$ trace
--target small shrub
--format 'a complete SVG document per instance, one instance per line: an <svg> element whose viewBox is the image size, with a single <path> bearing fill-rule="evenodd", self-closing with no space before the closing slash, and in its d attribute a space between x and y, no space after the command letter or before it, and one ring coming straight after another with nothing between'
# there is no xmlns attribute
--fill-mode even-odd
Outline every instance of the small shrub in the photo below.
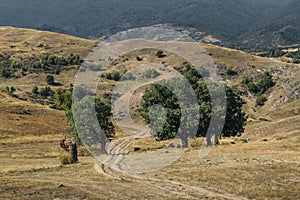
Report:
<svg viewBox="0 0 300 200"><path fill-rule="evenodd" d="M33 86L32 91L33 94L38 94L39 92L39 90L37 86Z"/></svg>
<svg viewBox="0 0 300 200"><path fill-rule="evenodd" d="M264 95L260 95L257 97L256 104L258 106L263 106L265 103L267 99L266 98Z"/></svg>
<svg viewBox="0 0 300 200"><path fill-rule="evenodd" d="M110 80L119 81L121 77L120 73L115 71L107 73L103 76L107 79Z"/></svg>
<svg viewBox="0 0 300 200"><path fill-rule="evenodd" d="M248 84L252 82L253 82L252 78L248 77L249 76L244 76L242 80L242 83L247 85Z"/></svg>
<svg viewBox="0 0 300 200"><path fill-rule="evenodd" d="M67 154L65 153L61 155L59 159L62 165L72 164L70 163L72 163L72 159L70 154Z"/></svg>
<svg viewBox="0 0 300 200"><path fill-rule="evenodd" d="M46 88L41 88L40 93L41 96L45 98L54 94L54 93L51 89L50 87L44 87Z"/></svg>
<svg viewBox="0 0 300 200"><path fill-rule="evenodd" d="M159 50L160 51L157 51L156 55L159 59L160 58L164 57L163 51Z"/></svg>
<svg viewBox="0 0 300 200"><path fill-rule="evenodd" d="M226 69L226 74L229 76L233 76L238 74L231 68L233 67L229 67L227 68Z"/></svg>
<svg viewBox="0 0 300 200"><path fill-rule="evenodd" d="M55 81L54 83L54 76L50 75L47 75L46 80L47 84L52 85L54 85Z"/></svg>

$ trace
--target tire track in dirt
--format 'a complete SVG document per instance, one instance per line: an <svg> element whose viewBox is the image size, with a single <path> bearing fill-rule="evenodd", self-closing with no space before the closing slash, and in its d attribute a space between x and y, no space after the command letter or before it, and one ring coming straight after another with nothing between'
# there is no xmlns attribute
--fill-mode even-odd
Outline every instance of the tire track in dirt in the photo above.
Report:
<svg viewBox="0 0 300 200"><path fill-rule="evenodd" d="M167 180L163 180L155 178L124 173L125 172L118 172L108 166L104 165L104 164L100 167L95 163L94 167L97 172L103 174L108 177L114 179L122 180L126 180L130 182L137 182L143 185L154 187L169 193L178 197L190 199L199 199L200 197L204 198L219 199L242 200L246 200L247 198L231 194L218 192L201 187L197 186L194 186L179 182L175 181Z"/></svg>
<svg viewBox="0 0 300 200"><path fill-rule="evenodd" d="M124 155L128 155L131 153L126 149L130 147L134 140L145 137L149 136L149 130L143 128L139 126L134 126L130 119L128 119L129 116L127 112L128 117L119 117L122 119L118 121L118 125L122 125L125 130L130 130L131 133L141 133L119 139L112 142L107 147L107 151L109 155L100 167L96 162L94 168L98 173L103 174L108 177L113 179L124 180L135 182L155 188L157 188L172 195L172 196L187 199L211 198L212 199L234 199L232 200L241 199L247 199L245 198L229 194L220 193L200 187L192 186L178 182L174 181L157 179L144 176L140 176L126 173L122 170L121 164L124 159ZM115 101L115 110L119 111L127 106L127 102L129 102L130 94L135 90L142 85L146 85L143 83L130 90L129 90ZM170 79L170 74L166 74L161 76L157 79L149 81L146 84L150 84L164 79Z"/></svg>

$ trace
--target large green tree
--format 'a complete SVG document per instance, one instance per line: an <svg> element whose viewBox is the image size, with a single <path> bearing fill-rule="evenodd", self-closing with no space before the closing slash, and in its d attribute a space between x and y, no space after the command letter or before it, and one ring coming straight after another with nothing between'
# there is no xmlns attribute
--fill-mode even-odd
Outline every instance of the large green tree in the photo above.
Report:
<svg viewBox="0 0 300 200"><path fill-rule="evenodd" d="M75 136L79 144L83 144L91 148L93 146L100 144L101 146L101 150L105 152L105 146L109 138L113 137L115 132L113 124L111 120L112 113L111 112L111 106L108 104L103 102L98 98L89 95L89 92L85 92L86 95L83 94L84 90L82 88L78 91L76 88L74 96L75 100L71 107L66 111L67 121L70 122L70 125L67 129L67 133L68 132Z"/></svg>
<svg viewBox="0 0 300 200"><path fill-rule="evenodd" d="M184 136L180 135L179 136L182 140L183 147L186 147L187 142L187 138L192 136L201 137L208 136L207 144L210 145L211 141L210 137L207 135L210 124L211 117L214 116L214 120L217 120L220 124L217 123L212 125L210 132L213 131L217 132L218 127L222 132L222 136L234 136L238 135L244 131L245 120L245 115L242 111L242 105L243 103L240 97L240 93L236 90L229 87L223 87L218 83L204 81L199 73L188 65L185 69L180 71L189 82L196 95L198 107L194 105L192 106L182 106L182 101L186 104L190 104L190 94L186 92L189 88L179 87L175 85L179 85L178 80L173 79L168 81L152 84L145 92L143 98L142 111L145 122L151 125L152 132L157 139L158 140L162 140L174 138L179 133L183 131L180 128L182 123L185 123ZM163 127L159 129L156 125L161 127L161 123L151 122L150 112L153 105L160 104L167 111L167 118ZM227 109L225 103L219 102L217 98L214 102L214 110L212 110L211 93L218 93L222 88L225 89L224 96L226 92ZM225 119L225 124L222 131L221 123ZM219 135L215 135L215 141L217 144ZM197 129L196 135L189 133L194 131ZM222 110L226 109L226 118L225 115L222 111ZM207 84L210 84L210 92L207 85ZM189 109L186 111L182 110L182 108ZM196 123L198 127L194 127ZM173 88L170 86L174 85Z"/></svg>

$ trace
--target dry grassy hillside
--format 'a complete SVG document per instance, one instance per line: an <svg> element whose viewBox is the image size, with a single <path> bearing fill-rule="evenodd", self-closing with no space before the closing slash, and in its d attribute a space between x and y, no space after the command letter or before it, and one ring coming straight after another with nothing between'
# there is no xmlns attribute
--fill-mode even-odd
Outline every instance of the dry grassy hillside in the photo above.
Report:
<svg viewBox="0 0 300 200"><path fill-rule="evenodd" d="M64 136L64 130L66 126L65 117L65 112L51 109L45 106L29 103L12 97L4 93L0 93L0 128L1 146L0 144L1 152L1 171L10 171L19 168L24 169L34 167L46 166L47 164L41 160L45 157L50 158L50 157L57 161L59 140ZM24 162L24 159L31 162Z"/></svg>
<svg viewBox="0 0 300 200"><path fill-rule="evenodd" d="M14 58L19 59L26 57L39 57L44 54L50 54L58 56L66 56L70 53L75 53L79 55L84 58L89 52L95 43L95 41L93 41L72 36L57 33L28 29L8 27L0 27L0 52L6 54L10 55Z"/></svg>
<svg viewBox="0 0 300 200"><path fill-rule="evenodd" d="M110 169L96 165L93 157L89 156L84 149L79 149L79 163L72 165L61 165L59 159L63 151L59 146L59 140L63 137L66 125L64 111L53 110L47 106L31 103L14 98L4 93L0 93L0 195L1 199L299 199L300 180L299 161L300 145L300 109L299 88L300 66L287 64L274 59L262 58L239 51L211 45L202 45L217 63L221 72L228 84L241 90L245 101L244 110L249 118L242 138L227 138L221 140L221 144L212 149L211 153L203 159L199 159L200 145L203 139L197 139L190 149L176 162L160 171L140 175L133 177L123 174L117 173ZM78 53L83 59L97 42L60 34L7 27L0 27L0 54L7 54L19 60L24 56L40 56L47 53L59 56L65 56L71 53ZM180 66L186 61L166 51L164 58L157 58L156 54L157 50L146 49L122 56L111 65L106 72L128 70L139 64L155 63L175 67ZM277 84L266 93L268 100L264 106L259 107L254 104L256 99L241 83L242 77L247 75L256 80L266 70L270 70ZM33 85L46 86L45 73L28 75L17 79L0 79L0 89L7 85L16 87L18 94L30 91ZM129 149L139 148L141 153L150 150L155 150L164 146L164 142L158 143L152 138L144 140L137 140ZM142 124L138 111L140 98L145 88L143 87L136 90L131 99L131 114L136 121ZM68 87L74 80L75 68L65 70L59 75L55 75L55 79L64 85L58 87ZM103 79L99 85L99 95L112 90L116 82L111 80ZM234 76L226 76L226 70L229 66L238 74ZM124 136L118 132L117 136Z"/></svg>
<svg viewBox="0 0 300 200"><path fill-rule="evenodd" d="M255 140L260 140L264 138L271 139L286 138L290 137L295 138L299 138L300 132L300 116L299 114L300 104L299 100L300 96L300 84L299 80L300 76L300 65L293 65L282 62L279 59L265 58L260 57L243 52L222 47L218 47L211 45L204 45L205 48L216 62L221 66L220 68L224 72L226 67L233 67L231 68L239 74L236 76L226 76L228 84L239 89L245 93L243 98L246 103L244 107L244 111L249 117L245 132L242 136L249 137ZM271 72L276 83L277 84L266 93L267 101L264 106L260 107L255 105L256 97L248 92L241 82L243 76L248 76L256 79L266 70Z"/></svg>
<svg viewBox="0 0 300 200"><path fill-rule="evenodd" d="M96 43L96 41L89 40L67 35L57 33L28 29L8 27L0 27L0 56L8 57L12 60L15 60L21 63L27 63L31 60L40 60L44 55L48 55L65 58L71 54L78 54L82 60L87 56ZM5 79L0 77L0 88L3 88L7 86L12 86L17 89L16 94L25 99L28 99L28 94L25 92L31 92L33 85L38 86L39 88L47 86L46 79L47 74L40 72L42 73L29 73L25 76L21 76L18 78ZM57 86L50 86L54 91L59 87L64 87L68 88L74 81L74 77L77 72L77 66L65 66L59 75L54 75L55 81L60 84Z"/></svg>

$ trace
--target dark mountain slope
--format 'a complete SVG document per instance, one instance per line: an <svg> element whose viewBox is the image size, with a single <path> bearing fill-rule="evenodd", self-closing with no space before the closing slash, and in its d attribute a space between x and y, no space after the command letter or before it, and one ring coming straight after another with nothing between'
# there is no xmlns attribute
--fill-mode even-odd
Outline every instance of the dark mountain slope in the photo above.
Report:
<svg viewBox="0 0 300 200"><path fill-rule="evenodd" d="M267 47L271 47L291 45L300 44L300 1L298 0L294 2L274 11L267 19L256 24L256 26L247 33L241 37L242 41L246 48L251 49L261 49Z"/></svg>
<svg viewBox="0 0 300 200"><path fill-rule="evenodd" d="M283 1L279 0L217 0L154 0L150 1L142 0L112 0L108 1L102 0L57 0L53 1L47 0L29 0L25 1L21 0L0 0L0 25L6 25L18 27L38 28L44 30L49 30L78 36L88 38L94 38L103 35L114 33L118 31L139 27L152 25L169 23L177 26L192 27L221 39L226 46L235 47L241 46L236 41L240 36L246 34L254 25L260 21L270 17L273 12L296 0L287 0ZM252 47L250 42L245 42L246 46ZM245 41L242 37L240 41Z"/></svg>

